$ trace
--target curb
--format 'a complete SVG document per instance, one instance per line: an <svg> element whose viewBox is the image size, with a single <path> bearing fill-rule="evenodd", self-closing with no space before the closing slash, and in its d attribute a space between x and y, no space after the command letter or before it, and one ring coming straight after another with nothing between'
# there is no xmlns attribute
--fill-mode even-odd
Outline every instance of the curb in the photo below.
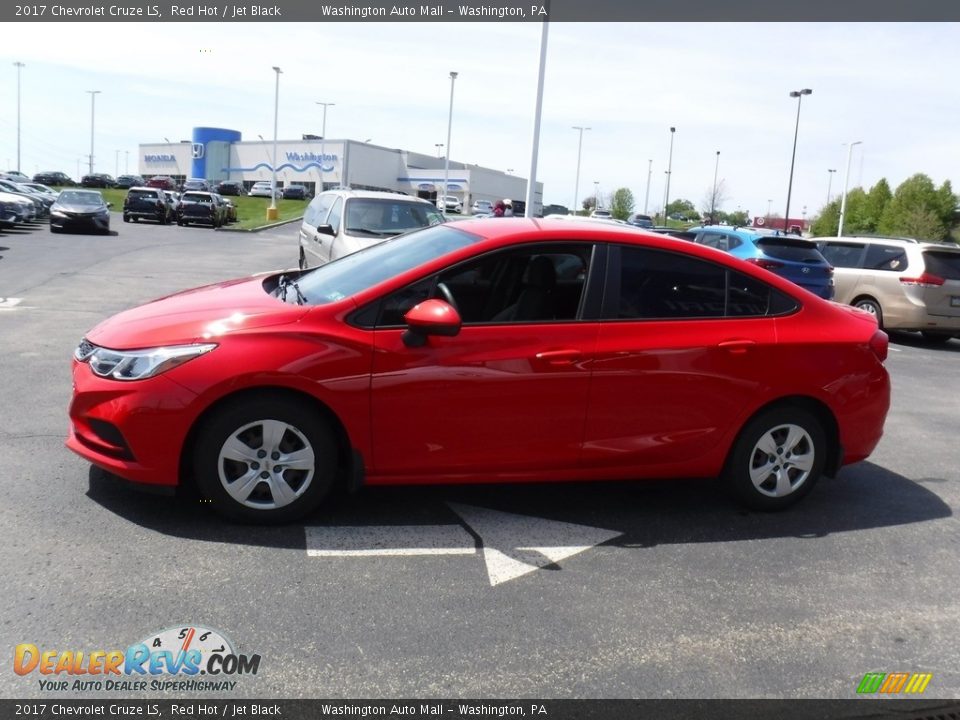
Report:
<svg viewBox="0 0 960 720"><path fill-rule="evenodd" d="M269 229L280 227L296 222L302 222L303 216L298 217L248 229L238 228L217 228L218 233L219 232L254 233Z"/></svg>

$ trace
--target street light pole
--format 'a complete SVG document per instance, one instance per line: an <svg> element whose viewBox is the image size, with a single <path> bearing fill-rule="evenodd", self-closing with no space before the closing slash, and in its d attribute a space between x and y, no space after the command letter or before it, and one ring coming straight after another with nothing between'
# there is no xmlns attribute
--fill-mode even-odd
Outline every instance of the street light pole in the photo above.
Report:
<svg viewBox="0 0 960 720"><path fill-rule="evenodd" d="M715 208L717 189L718 167L719 163L720 151L718 150L716 154L715 172L713 186L713 190L711 200L710 221L711 225L715 223L714 214L715 216Z"/></svg>
<svg viewBox="0 0 960 720"><path fill-rule="evenodd" d="M545 78L545 71L549 23L545 20L542 24L539 54L538 80L533 123L531 155L525 199L525 209L524 216L529 218L535 216L534 202L536 187L542 107ZM541 210L542 208L542 195L541 197Z"/></svg>
<svg viewBox="0 0 960 720"><path fill-rule="evenodd" d="M129 151L125 149L125 174L129 174Z"/></svg>
<svg viewBox="0 0 960 720"><path fill-rule="evenodd" d="M17 61L12 64L17 68L17 156L16 171L21 172L21 69L26 66L24 63Z"/></svg>
<svg viewBox="0 0 960 720"><path fill-rule="evenodd" d="M848 144L848 156L844 180L838 228L837 237L842 237L843 227L844 223L848 184L853 147L862 143L862 141L855 141Z"/></svg>
<svg viewBox="0 0 960 720"><path fill-rule="evenodd" d="M807 88L797 91L791 91L789 97L796 97L798 102L796 119L795 132L791 162L790 173L788 185L788 191L784 221L784 231L788 231L789 216L792 188L792 184L798 134L799 121L802 96L812 94L812 89Z"/></svg>
<svg viewBox="0 0 960 720"><path fill-rule="evenodd" d="M87 93L91 94L91 127L90 144L89 167L89 174L93 175L94 165L94 126L95 98L96 94L100 94L101 91L97 90L92 91L88 90Z"/></svg>
<svg viewBox="0 0 960 720"><path fill-rule="evenodd" d="M597 210L601 208L600 201L599 185L599 181L594 181L595 188L594 205L594 210Z"/></svg>
<svg viewBox="0 0 960 720"><path fill-rule="evenodd" d="M836 169L828 169L828 184L827 197L826 204L829 205L831 197L831 191L833 174L836 172Z"/></svg>
<svg viewBox="0 0 960 720"><path fill-rule="evenodd" d="M442 156L442 151L441 149L445 146L444 143L435 143L435 145L437 152L437 158L443 157Z"/></svg>
<svg viewBox="0 0 960 720"><path fill-rule="evenodd" d="M278 118L279 86L279 77L282 71L278 66L272 67L276 75L275 88L275 105L273 151L272 164L271 203L267 212L267 219L274 220L278 218L278 211L276 205L276 193L277 185L276 176L277 154Z"/></svg>
<svg viewBox="0 0 960 720"><path fill-rule="evenodd" d="M119 176L119 155L122 150L116 149L115 152L115 178Z"/></svg>
<svg viewBox="0 0 960 720"><path fill-rule="evenodd" d="M664 207L664 225L667 225L667 210L669 202L670 183L672 172L672 154L674 137L676 128L674 127L670 127L670 146L668 160L668 168L666 172L666 181Z"/></svg>
<svg viewBox="0 0 960 720"><path fill-rule="evenodd" d="M448 132L446 146L447 151L445 155L444 180L443 196L439 208L443 214L446 214L446 197L448 193L449 171L450 153L449 151L451 139L452 125L452 116L455 80L459 74L455 71L450 71L449 75L450 79L450 97L448 119Z"/></svg>
<svg viewBox="0 0 960 720"><path fill-rule="evenodd" d="M322 132L321 137L320 179L320 185L319 192L325 191L324 180L325 146L326 132L326 127L327 107L336 105L333 103L315 101L315 104L323 106Z"/></svg>
<svg viewBox="0 0 960 720"><path fill-rule="evenodd" d="M648 175L645 195L644 212L645 216L648 212L648 208L650 187L652 174L652 159L648 159Z"/></svg>
<svg viewBox="0 0 960 720"><path fill-rule="evenodd" d="M575 189L573 207L573 214L578 215L578 209L577 204L578 200L579 178L581 164L582 144L583 132L591 130L590 127L573 126L574 129L579 131L578 149L576 170L575 183Z"/></svg>

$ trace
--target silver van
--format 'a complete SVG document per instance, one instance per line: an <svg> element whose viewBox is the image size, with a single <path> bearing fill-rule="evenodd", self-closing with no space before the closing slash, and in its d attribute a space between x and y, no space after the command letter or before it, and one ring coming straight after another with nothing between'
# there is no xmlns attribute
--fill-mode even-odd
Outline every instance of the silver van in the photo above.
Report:
<svg viewBox="0 0 960 720"><path fill-rule="evenodd" d="M306 208L299 236L299 267L303 269L323 264L409 231L445 222L445 218L432 202L397 193L354 190L330 190L317 195Z"/></svg>
<svg viewBox="0 0 960 720"><path fill-rule="evenodd" d="M834 267L835 301L854 306L875 315L882 329L918 331L930 342L943 343L960 334L960 246L952 243L929 243L909 238L862 237L812 238L828 262Z"/></svg>

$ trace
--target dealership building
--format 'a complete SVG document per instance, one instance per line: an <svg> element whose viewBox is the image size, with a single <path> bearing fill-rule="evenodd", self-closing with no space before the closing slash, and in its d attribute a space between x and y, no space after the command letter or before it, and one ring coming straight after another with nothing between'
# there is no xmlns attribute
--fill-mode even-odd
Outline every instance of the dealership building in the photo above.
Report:
<svg viewBox="0 0 960 720"><path fill-rule="evenodd" d="M278 187L302 183L314 195L321 187L326 190L341 187L357 189L400 192L432 200L443 194L445 160L432 155L384 147L348 139L326 139L306 134L301 140L278 140L276 146L276 173ZM223 128L195 127L190 140L177 143L146 143L139 146L139 174L145 176L168 175L181 179L188 177L201 178L217 182L227 180L242 182L247 189L256 181L271 181L273 166L273 141L244 141L239 132ZM450 160L447 194L459 198L466 209L477 200L525 199L527 179L496 170ZM535 215L542 209L542 183L537 183L534 195Z"/></svg>

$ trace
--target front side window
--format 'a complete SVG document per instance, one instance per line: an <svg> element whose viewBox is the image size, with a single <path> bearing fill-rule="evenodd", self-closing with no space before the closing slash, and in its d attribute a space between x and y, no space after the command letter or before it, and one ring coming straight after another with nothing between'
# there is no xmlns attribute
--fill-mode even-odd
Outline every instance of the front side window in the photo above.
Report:
<svg viewBox="0 0 960 720"><path fill-rule="evenodd" d="M856 268L860 267L860 261L863 254L864 245L856 243L836 242L826 242L820 251L828 263L834 267L845 268Z"/></svg>
<svg viewBox="0 0 960 720"><path fill-rule="evenodd" d="M378 327L403 326L405 312L430 297L454 302L464 326L486 324L516 323L568 322L577 319L586 284L587 273L592 255L592 245L567 243L562 245L534 245L491 253L429 277L392 294L383 300L377 322Z"/></svg>
<svg viewBox="0 0 960 720"><path fill-rule="evenodd" d="M323 194L317 197L309 204L304 217L304 223L316 227L323 223L336 196Z"/></svg>
<svg viewBox="0 0 960 720"><path fill-rule="evenodd" d="M341 216L343 207L343 200L339 196L335 201L325 223L329 225L336 231L339 229Z"/></svg>

